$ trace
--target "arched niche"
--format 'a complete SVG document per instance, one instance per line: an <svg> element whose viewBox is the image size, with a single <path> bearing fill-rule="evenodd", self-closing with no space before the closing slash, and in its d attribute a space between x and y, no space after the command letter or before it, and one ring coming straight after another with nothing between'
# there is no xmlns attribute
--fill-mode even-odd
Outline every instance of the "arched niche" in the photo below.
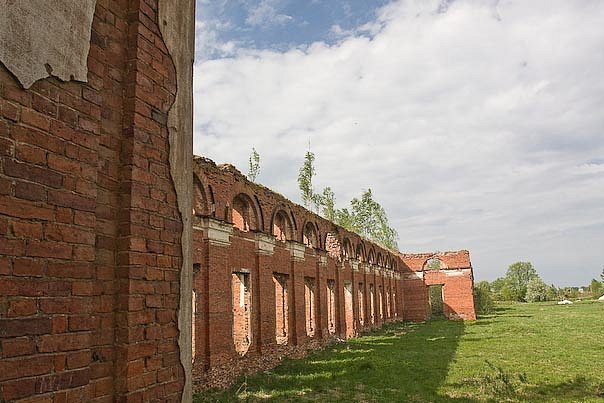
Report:
<svg viewBox="0 0 604 403"><path fill-rule="evenodd" d="M194 194L193 195L193 215L199 217L203 216L208 215L208 199L203 185L197 175L193 175Z"/></svg>
<svg viewBox="0 0 604 403"><path fill-rule="evenodd" d="M319 239L318 231L315 224L309 221L305 225L303 229L303 235L302 240L305 245L309 247L315 248L319 248Z"/></svg>
<svg viewBox="0 0 604 403"><path fill-rule="evenodd" d="M376 262L376 261L375 253L372 247L368 253L367 258L367 262L370 264L375 264Z"/></svg>
<svg viewBox="0 0 604 403"><path fill-rule="evenodd" d="M277 240L284 241L293 239L293 228L292 221L286 211L282 209L277 209L273 215L271 227L272 229L272 233L276 238Z"/></svg>
<svg viewBox="0 0 604 403"><path fill-rule="evenodd" d="M341 251L340 249L341 257L345 259L349 259L354 258L354 256L351 242L348 238L344 238L342 242Z"/></svg>
<svg viewBox="0 0 604 403"><path fill-rule="evenodd" d="M356 258L361 261L364 262L366 261L365 256L365 248L363 243L361 242L357 245L356 250Z"/></svg>
<svg viewBox="0 0 604 403"><path fill-rule="evenodd" d="M231 220L234 226L240 230L245 232L258 230L258 212L252 200L248 195L241 193L233 199L231 210Z"/></svg>

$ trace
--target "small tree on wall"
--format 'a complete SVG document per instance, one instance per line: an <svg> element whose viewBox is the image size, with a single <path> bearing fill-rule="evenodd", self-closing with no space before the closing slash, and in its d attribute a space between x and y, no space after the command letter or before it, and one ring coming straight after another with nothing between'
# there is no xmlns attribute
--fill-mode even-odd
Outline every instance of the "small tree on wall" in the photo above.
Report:
<svg viewBox="0 0 604 403"><path fill-rule="evenodd" d="M247 178L252 182L256 182L256 180L260 170L260 156L254 147L253 149L252 147L252 152L249 158L249 165Z"/></svg>

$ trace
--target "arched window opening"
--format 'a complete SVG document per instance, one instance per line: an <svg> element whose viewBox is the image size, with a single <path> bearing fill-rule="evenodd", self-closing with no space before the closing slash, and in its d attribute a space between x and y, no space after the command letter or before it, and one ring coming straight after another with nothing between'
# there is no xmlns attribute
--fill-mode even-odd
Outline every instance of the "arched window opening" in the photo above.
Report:
<svg viewBox="0 0 604 403"><path fill-rule="evenodd" d="M193 210L193 214L198 217L209 214L207 209L208 203L206 193L200 180L194 174L194 187Z"/></svg>
<svg viewBox="0 0 604 403"><path fill-rule="evenodd" d="M316 229L313 223L309 222L305 225L303 237L303 242L306 246L314 248L318 248L318 237Z"/></svg>
<svg viewBox="0 0 604 403"><path fill-rule="evenodd" d="M353 251L352 246L349 239L345 238L342 243L342 248L341 250L342 258L347 259L349 259L353 257Z"/></svg>
<svg viewBox="0 0 604 403"><path fill-rule="evenodd" d="M375 264L375 255L373 250L372 248L369 252L367 259L368 263L371 264Z"/></svg>
<svg viewBox="0 0 604 403"><path fill-rule="evenodd" d="M362 243L360 243L357 245L356 252L356 258L360 261L364 261L364 248Z"/></svg>
<svg viewBox="0 0 604 403"><path fill-rule="evenodd" d="M285 241L291 239L291 224L285 212L281 210L276 213L273 219L273 235L278 239L276 240Z"/></svg>
<svg viewBox="0 0 604 403"><path fill-rule="evenodd" d="M252 230L257 230L257 216L251 200L247 195L240 194L233 200L231 212L231 218L233 225L241 231L246 232Z"/></svg>
<svg viewBox="0 0 604 403"><path fill-rule="evenodd" d="M445 265L440 259L436 258L429 258L425 263L423 269L426 270L439 270L444 269L447 267Z"/></svg>

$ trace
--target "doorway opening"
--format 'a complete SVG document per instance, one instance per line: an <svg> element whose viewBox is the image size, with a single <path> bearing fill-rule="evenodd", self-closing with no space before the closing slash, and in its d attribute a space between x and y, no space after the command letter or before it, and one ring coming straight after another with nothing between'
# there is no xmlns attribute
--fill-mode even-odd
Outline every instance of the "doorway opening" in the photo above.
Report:
<svg viewBox="0 0 604 403"><path fill-rule="evenodd" d="M444 313L443 306L444 308L443 293L443 284L439 284L437 285L433 285L429 286L429 303L430 311L429 313L431 318L439 318L444 317Z"/></svg>

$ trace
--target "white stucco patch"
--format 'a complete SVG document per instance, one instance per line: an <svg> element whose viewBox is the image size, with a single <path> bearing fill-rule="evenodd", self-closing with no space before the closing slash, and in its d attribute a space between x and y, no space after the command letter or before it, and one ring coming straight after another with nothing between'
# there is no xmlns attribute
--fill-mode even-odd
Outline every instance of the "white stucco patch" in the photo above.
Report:
<svg viewBox="0 0 604 403"><path fill-rule="evenodd" d="M0 0L0 60L6 67L20 82L27 89L38 80L52 75L64 81L74 80L87 82L87 59L90 47L91 27L95 8L96 0Z"/></svg>

